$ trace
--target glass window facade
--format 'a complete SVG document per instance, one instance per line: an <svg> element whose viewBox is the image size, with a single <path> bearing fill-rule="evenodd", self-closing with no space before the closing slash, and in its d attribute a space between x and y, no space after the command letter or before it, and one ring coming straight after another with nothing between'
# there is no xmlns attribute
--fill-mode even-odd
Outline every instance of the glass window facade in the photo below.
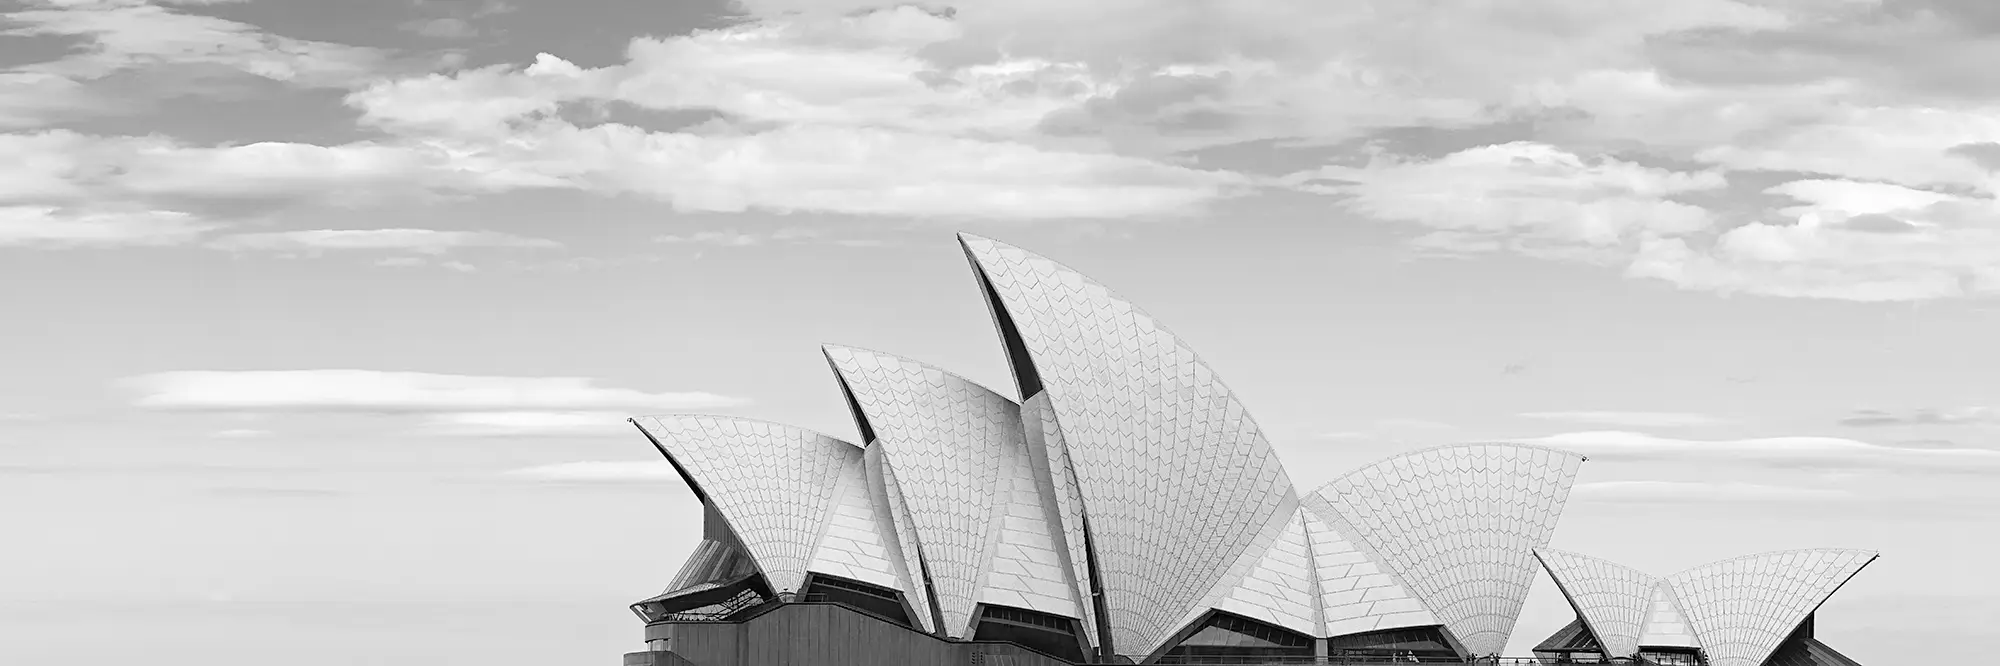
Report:
<svg viewBox="0 0 2000 666"><path fill-rule="evenodd" d="M1071 662L1081 662L1086 659L1076 620L1041 612L1004 606L984 606L973 639L981 641L1003 641L1015 643Z"/></svg>
<svg viewBox="0 0 2000 666"><path fill-rule="evenodd" d="M1334 656L1363 657L1416 657L1422 659L1456 659L1460 657L1443 634L1440 627L1433 626L1368 632L1331 638L1328 642L1328 654Z"/></svg>
<svg viewBox="0 0 2000 666"><path fill-rule="evenodd" d="M807 601L825 601L843 604L878 616L904 626L912 626L899 592L888 588L822 574L812 574L804 595Z"/></svg>
<svg viewBox="0 0 2000 666"><path fill-rule="evenodd" d="M1227 613L1215 612L1194 632L1169 651L1156 664L1186 664L1247 663L1264 663L1260 659L1275 657L1309 657L1314 655L1314 640L1306 635L1263 622Z"/></svg>

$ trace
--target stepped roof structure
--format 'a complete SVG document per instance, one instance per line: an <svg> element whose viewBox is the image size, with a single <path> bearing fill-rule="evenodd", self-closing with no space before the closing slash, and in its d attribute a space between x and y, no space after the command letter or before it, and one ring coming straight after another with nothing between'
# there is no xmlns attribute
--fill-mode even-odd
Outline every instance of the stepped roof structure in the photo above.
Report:
<svg viewBox="0 0 2000 666"><path fill-rule="evenodd" d="M1098 283L1056 262L990 239L959 236L1011 369L1014 392L1004 393L918 361L860 348L828 345L822 349L857 429L851 440L733 416L673 415L633 419L706 506L705 538L666 593L634 605L659 650L706 641L673 626L743 616L770 600L827 599L946 642L1007 641L1063 663L1184 663L1204 657L1354 655L1464 659L1503 651L1584 458L1569 452L1521 444L1456 444L1397 455L1356 469L1314 490L1297 488L1254 418L1216 372L1162 324Z"/></svg>
<svg viewBox="0 0 2000 666"><path fill-rule="evenodd" d="M1576 611L1577 621L1544 644L1567 643L1573 651L1594 652L1607 659L1649 656L1655 662L1670 654L1697 654L1707 666L1756 666L1791 662L1832 666L1851 663L1812 638L1812 614L1840 587L1879 556L1873 551L1837 549L1787 550L1732 558L1657 577L1606 560L1549 548L1538 548L1535 554Z"/></svg>

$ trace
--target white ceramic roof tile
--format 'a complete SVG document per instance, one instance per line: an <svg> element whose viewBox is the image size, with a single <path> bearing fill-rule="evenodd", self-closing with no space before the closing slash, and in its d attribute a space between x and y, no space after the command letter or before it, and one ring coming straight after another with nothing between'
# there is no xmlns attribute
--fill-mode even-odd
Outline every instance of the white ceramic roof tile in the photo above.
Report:
<svg viewBox="0 0 2000 666"><path fill-rule="evenodd" d="M1314 493L1354 531L1346 535L1387 568L1430 609L1466 650L1476 655L1500 653L1506 645L1537 568L1532 550L1547 544L1583 458L1579 455L1536 446L1505 444L1474 444L1437 447L1395 456L1340 477Z"/></svg>
<svg viewBox="0 0 2000 666"><path fill-rule="evenodd" d="M1436 617L1391 574L1384 573L1371 557L1334 526L1345 523L1325 500L1316 495L1309 495L1302 501L1302 517L1312 548L1312 556L1317 572L1323 625L1313 632L1316 637L1328 638L1370 631L1441 624Z"/></svg>
<svg viewBox="0 0 2000 666"><path fill-rule="evenodd" d="M1002 498L1000 485L1005 451L1023 446L1018 407L1010 400L966 380L910 360L865 350L827 345L824 352L844 382L877 438L869 446L882 448L912 511L911 518L949 636L964 637L970 627L989 547L995 507Z"/></svg>
<svg viewBox="0 0 2000 666"><path fill-rule="evenodd" d="M1096 615L1091 599L1083 504L1059 425L1045 391L1028 398L1021 406L1026 446L1038 493L1043 498L1045 521L1056 528L1051 534L1068 575L1066 581L1077 602L1083 632L1091 645L1098 645Z"/></svg>
<svg viewBox="0 0 2000 666"><path fill-rule="evenodd" d="M1697 567L1666 577L1711 666L1760 666L1807 616L1830 595L1877 556L1876 552L1859 550L1817 549L1770 552L1735 558Z"/></svg>
<svg viewBox="0 0 2000 666"><path fill-rule="evenodd" d="M1664 580L1659 580L1653 588L1649 597L1647 616L1638 643L1643 646L1699 648L1700 644L1689 625L1669 584Z"/></svg>
<svg viewBox="0 0 2000 666"><path fill-rule="evenodd" d="M921 548L909 515L910 510L902 495L893 470L884 459L884 450L870 446L863 455L871 495L877 508L877 519L888 526L886 533L895 535L889 546L892 558L898 566L898 573L903 582L900 588L914 613L913 623L927 632L937 632L934 616L934 601L924 578Z"/></svg>
<svg viewBox="0 0 2000 666"><path fill-rule="evenodd" d="M1611 657L1628 657L1637 653L1647 617L1652 611L1654 593L1660 582L1656 577L1609 561L1560 550L1542 548L1536 550L1536 554L1570 604Z"/></svg>
<svg viewBox="0 0 2000 666"><path fill-rule="evenodd" d="M970 235L960 235L966 252L1016 326L1061 426L1088 518L1116 648L1123 655L1146 655L1161 646L1227 579L1230 571L1266 528L1286 519L1296 500L1291 483L1259 429L1232 393L1186 345L1144 313L1078 272L1014 247Z"/></svg>
<svg viewBox="0 0 2000 666"><path fill-rule="evenodd" d="M1065 562L1067 558L1060 548L1047 511L1049 503L1041 493L1025 435L1003 450L999 488L988 548L990 555L986 578L982 581L978 601L1022 608L1073 618L1084 618ZM1003 570L1008 575L994 575Z"/></svg>
<svg viewBox="0 0 2000 666"><path fill-rule="evenodd" d="M1279 532L1263 546L1263 552L1238 585L1227 591L1216 608L1310 635L1317 635L1321 628L1319 624L1320 602L1315 596L1318 583L1303 515L1296 513Z"/></svg>
<svg viewBox="0 0 2000 666"><path fill-rule="evenodd" d="M863 456L856 455L842 466L836 489L836 501L834 511L808 567L809 571L831 574L899 590L904 589L905 581L890 556L888 533L878 515L868 482Z"/></svg>
<svg viewBox="0 0 2000 666"><path fill-rule="evenodd" d="M649 417L634 419L687 474L722 515L775 590L798 590L802 584L818 538L832 513L841 468L864 455L856 445L806 430L765 422L725 417L688 415Z"/></svg>

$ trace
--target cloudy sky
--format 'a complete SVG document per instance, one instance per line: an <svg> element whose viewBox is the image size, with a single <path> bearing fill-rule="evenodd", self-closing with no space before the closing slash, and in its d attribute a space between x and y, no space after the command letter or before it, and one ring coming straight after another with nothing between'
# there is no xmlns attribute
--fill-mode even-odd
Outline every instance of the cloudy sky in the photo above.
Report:
<svg viewBox="0 0 2000 666"><path fill-rule="evenodd" d="M1984 566L2000 543L2000 202L2000 68L2000 5L1986 0L1238 0L961 0L902 6L850 0L0 0L0 404L0 663L89 664L110 649L168 664L516 665L611 663L641 642L626 603L658 592L698 537L698 505L621 417L682 410L755 416L853 437L818 343L886 349L1008 387L1005 362L952 231L986 234L1076 266L1146 308L1201 351L1252 409L1303 486L1402 449L1465 440L1536 440L1592 455L1555 545L1663 573L1750 551L1817 546L1876 548L1885 554L1821 611L1821 635L1865 664L1968 657L2000 639L2000 579ZM1513 654L1567 622L1570 612L1544 578L1519 624Z"/></svg>

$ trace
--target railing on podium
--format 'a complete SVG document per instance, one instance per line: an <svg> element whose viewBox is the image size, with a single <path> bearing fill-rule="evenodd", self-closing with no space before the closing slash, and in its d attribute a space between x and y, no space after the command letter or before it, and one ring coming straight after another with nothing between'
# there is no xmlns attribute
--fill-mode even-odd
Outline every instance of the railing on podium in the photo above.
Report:
<svg viewBox="0 0 2000 666"><path fill-rule="evenodd" d="M1638 666L1647 663L1630 659L1583 661L1562 660L1556 657L1515 657L1493 656L1470 659L1400 656L1389 656L1335 655L1322 657L1314 656L1261 656L1251 657L1206 656L1174 663L1180 666L1393 666L1403 664L1460 664L1468 666L1539 666L1592 664L1606 666Z"/></svg>

